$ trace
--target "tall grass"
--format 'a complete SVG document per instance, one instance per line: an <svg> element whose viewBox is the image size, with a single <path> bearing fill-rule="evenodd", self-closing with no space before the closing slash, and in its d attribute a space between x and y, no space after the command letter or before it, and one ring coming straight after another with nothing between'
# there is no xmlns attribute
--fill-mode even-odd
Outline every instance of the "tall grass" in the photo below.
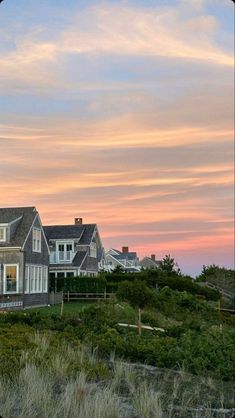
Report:
<svg viewBox="0 0 235 418"><path fill-rule="evenodd" d="M0 377L0 415L4 418L177 418L232 418L235 411L228 411L223 408L232 408L232 390L229 394L228 388L220 388L218 382L199 378L182 372L166 371L149 367L133 366L113 359L108 365L97 359L94 352L83 346L72 347L63 343L59 346L53 346L50 336L36 334L33 339L34 348L23 353L21 359L21 369L12 380Z"/></svg>

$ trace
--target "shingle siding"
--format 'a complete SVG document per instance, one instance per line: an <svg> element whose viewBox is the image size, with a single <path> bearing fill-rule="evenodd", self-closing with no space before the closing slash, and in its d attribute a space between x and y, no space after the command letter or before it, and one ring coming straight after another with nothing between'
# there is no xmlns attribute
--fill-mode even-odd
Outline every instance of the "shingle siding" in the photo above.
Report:
<svg viewBox="0 0 235 418"><path fill-rule="evenodd" d="M26 208L0 208L0 224L7 224L8 233L7 240L1 243L0 248L0 292L1 298L4 302L8 301L13 303L16 298L26 306L47 305L48 303L48 293L40 293L24 294L25 272L26 263L30 268L30 265L37 266L44 266L49 267L49 251L40 221L39 215L35 207L28 207ZM19 266L18 285L18 297L14 292L3 296L4 264L16 264ZM39 228L41 231L41 252L33 252L33 227ZM20 250L16 250L19 246Z"/></svg>
<svg viewBox="0 0 235 418"><path fill-rule="evenodd" d="M81 274L98 273L98 255L100 261L101 255L99 254L103 254L101 241L100 240L96 224L78 224L74 225L65 225L45 226L44 230L52 256L56 249L55 241L68 241L70 240L74 242L74 250L75 254L72 261L69 263L60 263L58 261L55 265L55 260L53 256L52 257L53 264L50 264L50 271L54 272L58 271L62 272L70 269L72 270L76 269L78 274L81 272ZM96 242L97 248L97 257L90 257L91 245L93 241Z"/></svg>
<svg viewBox="0 0 235 418"><path fill-rule="evenodd" d="M17 223L17 227L13 224L13 229L8 242L1 242L0 247L8 247L9 245L13 247L22 247L27 236L29 230L37 214L36 207L28 207L26 208L0 208L0 223L7 223L9 224L19 218L22 218Z"/></svg>
<svg viewBox="0 0 235 418"><path fill-rule="evenodd" d="M21 221L21 218L11 223L10 227L8 228L9 236L9 241L11 241L15 235L17 229Z"/></svg>
<svg viewBox="0 0 235 418"><path fill-rule="evenodd" d="M47 293L42 293L38 294L25 294L23 297L23 306L26 307L40 306L44 306L49 304L49 294Z"/></svg>
<svg viewBox="0 0 235 418"><path fill-rule="evenodd" d="M18 264L19 266L19 293L23 293L23 288L24 268L24 256L23 252L19 251L4 251L0 251L0 267L1 265L0 274L0 294L3 294L3 273L4 275L3 269L3 265L6 264Z"/></svg>
<svg viewBox="0 0 235 418"><path fill-rule="evenodd" d="M49 264L49 256L48 247L44 237L43 230L41 233L41 252L34 252L33 249L33 228L31 228L31 230L24 245L25 258L25 262L28 264L36 264L48 266ZM37 218L36 218L33 224L33 227L40 228L41 230L40 224Z"/></svg>

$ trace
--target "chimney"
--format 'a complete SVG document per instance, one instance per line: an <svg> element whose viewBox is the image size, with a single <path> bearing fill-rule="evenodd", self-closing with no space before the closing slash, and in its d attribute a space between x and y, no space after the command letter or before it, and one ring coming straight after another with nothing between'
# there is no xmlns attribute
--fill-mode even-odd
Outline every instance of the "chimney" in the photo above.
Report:
<svg viewBox="0 0 235 418"><path fill-rule="evenodd" d="M154 261L156 261L156 258L155 254L151 254L151 259Z"/></svg>
<svg viewBox="0 0 235 418"><path fill-rule="evenodd" d="M129 251L129 247L124 246L123 248L122 246L122 253L128 253Z"/></svg>
<svg viewBox="0 0 235 418"><path fill-rule="evenodd" d="M83 223L83 219L81 218L75 218L74 221L75 225L81 225Z"/></svg>

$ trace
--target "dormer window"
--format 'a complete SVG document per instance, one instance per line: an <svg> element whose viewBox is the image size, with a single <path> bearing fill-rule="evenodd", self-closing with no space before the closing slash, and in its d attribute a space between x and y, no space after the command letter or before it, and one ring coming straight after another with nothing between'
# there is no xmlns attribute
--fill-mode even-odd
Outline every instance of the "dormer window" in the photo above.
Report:
<svg viewBox="0 0 235 418"><path fill-rule="evenodd" d="M1 227L0 225L0 242L5 242L6 240L6 227Z"/></svg>
<svg viewBox="0 0 235 418"><path fill-rule="evenodd" d="M90 247L90 257L96 258L97 256L97 249L96 244L95 242L91 242Z"/></svg>
<svg viewBox="0 0 235 418"><path fill-rule="evenodd" d="M57 242L57 247L58 261L61 262L71 262L74 254L74 243L72 242Z"/></svg>
<svg viewBox="0 0 235 418"><path fill-rule="evenodd" d="M33 228L33 252L41 252L41 230L39 229Z"/></svg>

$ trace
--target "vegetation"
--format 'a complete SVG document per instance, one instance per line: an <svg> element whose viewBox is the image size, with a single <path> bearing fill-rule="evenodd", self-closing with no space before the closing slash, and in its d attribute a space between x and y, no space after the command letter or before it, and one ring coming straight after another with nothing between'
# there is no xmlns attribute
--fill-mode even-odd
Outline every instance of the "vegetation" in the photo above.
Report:
<svg viewBox="0 0 235 418"><path fill-rule="evenodd" d="M235 289L235 277L234 270L230 269L228 269L214 265L206 266L204 265L201 273L196 279L197 282L207 282L218 287L219 288L234 295Z"/></svg>
<svg viewBox="0 0 235 418"><path fill-rule="evenodd" d="M61 313L66 316L71 315L77 314L81 311L89 307L92 302L87 301L83 302L79 301L73 301L72 303L64 302L63 306L63 310L61 310L61 304L47 306L40 308L40 312L41 314L49 316L54 315L61 315ZM30 308L30 312L39 312L39 308L32 308L31 310Z"/></svg>
<svg viewBox="0 0 235 418"><path fill-rule="evenodd" d="M181 272L179 268L177 263L175 262L174 258L173 258L169 255L171 254L167 255L160 261L160 269L168 274L172 274L176 273L177 275L181 274Z"/></svg>
<svg viewBox="0 0 235 418"><path fill-rule="evenodd" d="M99 278L95 277L72 277L64 278L66 277L58 278L50 278L50 291L63 291L67 292L68 291L76 293L97 293L104 292L106 287L106 281L104 277L100 276Z"/></svg>
<svg viewBox="0 0 235 418"><path fill-rule="evenodd" d="M121 303L114 299L96 304L92 304L88 308L62 316L38 310L5 314L0 315L0 324L6 327L4 333L8 332L8 326L28 327L37 331L51 331L63 336L66 332L66 339L80 341L96 349L100 356L107 359L114 351L117 356L132 362L144 363L157 367L178 369L183 367L185 371L226 381L234 379L234 340L233 317L221 313L205 301L187 292L179 292L166 287L158 291L147 287L141 281L137 287L138 292L131 295L130 291L134 284L122 284L118 295L122 295L123 289L128 290L127 295L122 297L132 303ZM142 307L142 323L158 328L163 328L165 332L142 330L142 336L138 335L136 330L120 327L119 323L136 324L136 307ZM6 335L0 347L6 347L10 344L14 346L17 342ZM19 346L24 348L27 334L23 328L19 342ZM0 348L0 363L4 363L7 356L6 352ZM10 354L17 357L16 364L18 360L17 350L11 349ZM13 328L13 335L17 330Z"/></svg>
<svg viewBox="0 0 235 418"><path fill-rule="evenodd" d="M129 302L132 307L138 310L138 318L137 323L139 335L141 335L141 309L149 305L153 304L154 300L154 293L148 288L144 282L135 280L134 282L129 282L127 281L120 284L116 295L118 299L123 300Z"/></svg>
<svg viewBox="0 0 235 418"><path fill-rule="evenodd" d="M183 275L174 259L170 255L166 255L161 262L159 268L151 270L146 270L136 273L126 273L122 268L116 268L113 273L102 273L97 277L86 277L50 278L50 291L58 291L84 293L101 293L106 291L110 293L116 292L120 283L126 281L130 282L137 281L143 281L148 287L157 288L155 287L162 288L167 286L174 290L185 291L189 292L193 294L202 296L208 300L219 300L220 294L218 290L212 289L208 286L202 287L189 276ZM204 268L204 273L197 278L197 281L206 281L206 277L210 277L214 275L212 266L211 268ZM229 276L230 283L232 279L231 273ZM222 269L224 274L226 269Z"/></svg>
<svg viewBox="0 0 235 418"><path fill-rule="evenodd" d="M158 288L162 288L166 286L174 290L185 291L189 292L195 295L199 295L208 300L218 301L220 297L220 294L218 290L211 288L207 286L202 287L197 283L189 276L185 276L181 274L179 269L177 270L174 269L174 262L169 256L165 256L167 257L163 264L162 268L160 268L149 270L144 270L138 273L126 273L122 271L116 271L112 273L107 273L102 275L102 279L105 279L107 284L106 283L107 292L116 292L120 283L124 281L133 282L131 281L140 280L146 283L146 285L154 289Z"/></svg>
<svg viewBox="0 0 235 418"><path fill-rule="evenodd" d="M234 337L234 317L216 310L219 291L198 285L189 277L183 276L171 258L167 256L163 266L157 270L142 271L138 275L117 271L112 274L104 274L99 278L83 278L80 284L76 278L71 281L70 291L92 292L111 287L117 293L111 299L93 304L74 302L65 305L62 313L60 306L0 314L0 414L5 418L25 417L86 418L147 418L234 417L232 411L234 395L232 391L235 373ZM122 327L121 322L131 325L138 324L137 330L130 327ZM68 286L64 280L61 284L61 290ZM143 324L154 328L150 330L142 328Z"/></svg>
<svg viewBox="0 0 235 418"><path fill-rule="evenodd" d="M184 418L200 418L225 417L232 418L233 397L232 386L228 383L223 383L207 378L196 377L183 371L165 370L124 363L110 358L106 362L99 360L94 352L74 339L66 342L67 336L47 332L33 333L29 326L24 328L28 342L22 347L17 369L12 368L11 376L4 376L0 374L0 414L5 418L20 418L31 417L46 418L50 417L57 418L167 418L179 417ZM17 347L18 341L17 329L12 325L7 330L8 336L14 333ZM7 328L1 325L0 330L1 339Z"/></svg>

